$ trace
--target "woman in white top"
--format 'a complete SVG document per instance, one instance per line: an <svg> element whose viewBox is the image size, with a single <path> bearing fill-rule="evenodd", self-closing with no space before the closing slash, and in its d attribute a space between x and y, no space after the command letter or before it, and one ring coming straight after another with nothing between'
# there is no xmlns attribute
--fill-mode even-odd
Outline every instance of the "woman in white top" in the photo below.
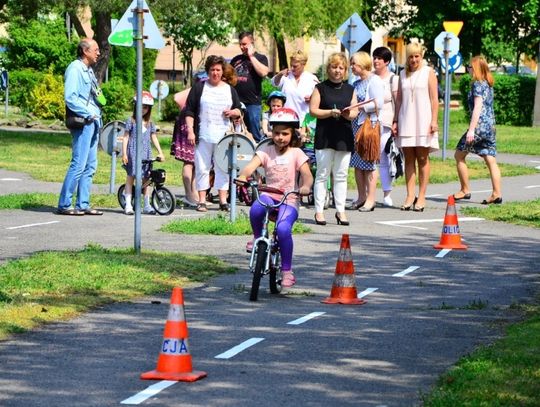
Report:
<svg viewBox="0 0 540 407"><path fill-rule="evenodd" d="M405 203L401 206L401 210L413 210L419 212L424 211L426 190L429 182L430 165L429 160L429 153L439 149L438 138L438 103L437 80L434 71L423 60L424 49L421 44L413 42L406 45L406 67L400 74L400 78L395 108L394 121L392 130L396 138L396 145L403 149L405 160L405 177L407 192ZM416 175L416 164L418 164L419 189L417 198L415 195Z"/></svg>
<svg viewBox="0 0 540 407"><path fill-rule="evenodd" d="M386 47L378 47L373 52L373 66L375 74L381 78L384 84L384 104L379 113L379 118L382 126L381 135L381 149L379 169L381 184L384 196L383 201L383 206L392 206L393 204L390 194L392 190L392 185L393 179L390 173L390 162L388 156L385 152L385 147L392 134L392 125L394 114L394 102L397 96L399 77L389 70L389 64L392 58L392 52Z"/></svg>
<svg viewBox="0 0 540 407"><path fill-rule="evenodd" d="M195 145L195 167L196 185L199 196L198 211L206 212L206 192L210 187L210 172L217 144L231 126L231 120L240 117L240 101L234 88L222 80L224 69L226 63L223 57L212 55L206 59L205 69L208 74L208 80L194 85L191 90L187 100L185 115L188 132L188 142ZM220 210L227 211L227 192L229 188L229 176L215 165L214 169L215 175L214 186L218 191L220 206Z"/></svg>
<svg viewBox="0 0 540 407"><path fill-rule="evenodd" d="M272 79L272 85L279 87L286 97L286 101L284 106L293 109L299 116L300 123L302 123L306 114L309 113L309 101L316 84L319 82L317 77L311 73L305 71L305 66L307 62L308 58L305 52L298 50L291 55L290 60L290 68L278 72Z"/></svg>

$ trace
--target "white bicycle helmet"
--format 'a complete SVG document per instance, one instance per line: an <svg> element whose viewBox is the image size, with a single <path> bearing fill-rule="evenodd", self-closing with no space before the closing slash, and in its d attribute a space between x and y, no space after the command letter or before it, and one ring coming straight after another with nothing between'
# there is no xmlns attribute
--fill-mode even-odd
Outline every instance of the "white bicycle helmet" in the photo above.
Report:
<svg viewBox="0 0 540 407"><path fill-rule="evenodd" d="M143 91L142 94L142 103L143 105L152 106L154 105L154 99L150 92L146 91ZM133 99L136 102L137 99L136 94Z"/></svg>
<svg viewBox="0 0 540 407"><path fill-rule="evenodd" d="M293 109L287 108L281 108L275 110L269 117L269 122L272 126L282 124L290 126L294 128L299 128L299 119L297 113Z"/></svg>

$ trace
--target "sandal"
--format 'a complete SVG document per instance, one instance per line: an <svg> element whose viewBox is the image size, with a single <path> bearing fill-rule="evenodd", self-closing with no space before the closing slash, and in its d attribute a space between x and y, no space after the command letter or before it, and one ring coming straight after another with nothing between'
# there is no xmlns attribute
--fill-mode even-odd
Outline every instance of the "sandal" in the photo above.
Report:
<svg viewBox="0 0 540 407"><path fill-rule="evenodd" d="M225 212L229 212L229 207L227 203L220 203L219 206L219 210Z"/></svg>
<svg viewBox="0 0 540 407"><path fill-rule="evenodd" d="M283 275L281 283L282 287L284 287L286 288L294 286L296 281L295 278L295 277L292 271L285 271L281 274Z"/></svg>
<svg viewBox="0 0 540 407"><path fill-rule="evenodd" d="M60 209L60 208L56 210L56 214L60 215L77 216L82 216L86 213L84 211L80 211L76 209L70 208L64 209Z"/></svg>
<svg viewBox="0 0 540 407"><path fill-rule="evenodd" d="M86 215L94 215L98 216L103 215L103 212L96 209L88 208L83 211L83 213Z"/></svg>
<svg viewBox="0 0 540 407"><path fill-rule="evenodd" d="M205 203L198 203L196 209L196 211L201 212L206 212L208 211L207 206Z"/></svg>

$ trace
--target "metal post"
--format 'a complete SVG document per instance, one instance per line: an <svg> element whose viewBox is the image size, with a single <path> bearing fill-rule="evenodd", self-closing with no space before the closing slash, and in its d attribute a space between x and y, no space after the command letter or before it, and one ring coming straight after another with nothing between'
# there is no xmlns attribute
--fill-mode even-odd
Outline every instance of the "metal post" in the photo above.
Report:
<svg viewBox="0 0 540 407"><path fill-rule="evenodd" d="M449 122L450 104L451 82L451 77L449 74L450 69L449 64L449 58L448 56L450 51L449 48L450 36L446 35L444 39L444 50L445 72L445 89L443 119L443 141L442 158L444 162L446 155L446 147L448 138Z"/></svg>
<svg viewBox="0 0 540 407"><path fill-rule="evenodd" d="M175 91L175 81L176 77L175 66L175 53L176 45L174 41L172 42L173 50L173 63L172 84L172 88L173 94Z"/></svg>
<svg viewBox="0 0 540 407"><path fill-rule="evenodd" d="M229 169L230 167L230 221L235 223L236 217L236 198L237 200L236 192L237 190L233 180L237 178L237 138L236 134L234 134L231 141L229 150L230 152L229 160L230 164Z"/></svg>
<svg viewBox="0 0 540 407"><path fill-rule="evenodd" d="M136 57L137 61L136 68L137 72L136 83L137 93L136 102L136 169L134 199L135 208L134 209L135 214L134 219L135 224L134 237L134 249L137 254L140 254L141 246L141 203L142 181L142 91L143 53L143 0L137 0L137 9L134 11L137 22L137 31L135 35L136 47Z"/></svg>
<svg viewBox="0 0 540 407"><path fill-rule="evenodd" d="M7 119L8 113L9 95L9 76L8 76L6 89L5 92L5 115Z"/></svg>

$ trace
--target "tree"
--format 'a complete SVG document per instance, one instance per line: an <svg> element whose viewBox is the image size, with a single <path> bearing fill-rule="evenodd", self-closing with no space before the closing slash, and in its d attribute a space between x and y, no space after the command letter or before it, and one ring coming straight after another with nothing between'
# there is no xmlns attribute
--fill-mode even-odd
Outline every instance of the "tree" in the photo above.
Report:
<svg viewBox="0 0 540 407"><path fill-rule="evenodd" d="M216 42L222 45L226 45L230 41L231 27L227 20L227 16L222 9L218 10L209 2L193 0L184 1L180 10L174 8L169 6L168 2L160 3L159 9L161 12L162 27L164 30L164 35L172 38L174 43L181 55L181 59L183 64L183 70L187 78L192 78L192 56L195 49L202 50L209 46L212 42Z"/></svg>
<svg viewBox="0 0 540 407"><path fill-rule="evenodd" d="M337 7L336 2L331 0L284 0L263 2L255 0L229 0L228 5L234 27L239 31L256 31L269 34L275 40L281 69L287 68L288 62L285 46L285 38L300 38L304 36L310 36L316 38L323 38L329 35L333 35L339 26L354 12L362 13L369 8L364 0L342 0Z"/></svg>

